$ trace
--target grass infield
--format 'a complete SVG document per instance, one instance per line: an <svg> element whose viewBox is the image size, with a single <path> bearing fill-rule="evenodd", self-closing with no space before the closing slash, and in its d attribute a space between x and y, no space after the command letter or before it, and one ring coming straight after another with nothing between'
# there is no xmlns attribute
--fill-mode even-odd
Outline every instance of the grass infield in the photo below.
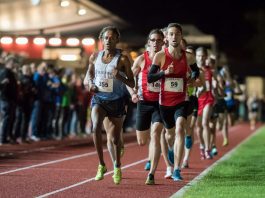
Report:
<svg viewBox="0 0 265 198"><path fill-rule="evenodd" d="M265 197L265 127L261 127L260 131L239 147L232 155L228 160L223 161L212 169L204 178L186 191L183 197L188 198L200 198L216 198L220 197L229 198L238 198L236 197L245 198L249 197L254 198L258 198Z"/></svg>

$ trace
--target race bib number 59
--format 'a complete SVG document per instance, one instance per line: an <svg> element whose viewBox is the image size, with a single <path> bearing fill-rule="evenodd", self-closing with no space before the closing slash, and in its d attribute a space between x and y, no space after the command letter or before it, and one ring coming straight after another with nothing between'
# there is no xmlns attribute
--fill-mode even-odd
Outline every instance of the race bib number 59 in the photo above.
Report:
<svg viewBox="0 0 265 198"><path fill-rule="evenodd" d="M165 85L164 90L170 92L183 92L183 78L166 78L165 81Z"/></svg>
<svg viewBox="0 0 265 198"><path fill-rule="evenodd" d="M106 79L100 78L96 78L96 80L95 84L100 92L113 92L113 79Z"/></svg>

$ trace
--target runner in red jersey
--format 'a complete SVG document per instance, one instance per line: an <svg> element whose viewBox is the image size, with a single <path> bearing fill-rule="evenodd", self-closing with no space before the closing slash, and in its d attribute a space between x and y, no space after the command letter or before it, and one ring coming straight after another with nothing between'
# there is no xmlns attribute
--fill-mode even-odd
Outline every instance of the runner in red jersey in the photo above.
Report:
<svg viewBox="0 0 265 198"><path fill-rule="evenodd" d="M161 134L161 149L162 155L164 159L166 166L166 173L164 177L167 179L171 179L173 171L172 168L173 170L174 160L174 155L173 150L169 152L168 144L165 137L166 131L165 129L164 129ZM168 47L168 42L166 38L167 32L167 27L166 27L162 29L163 32L165 37L164 38L164 44L162 48L162 50L163 50Z"/></svg>
<svg viewBox="0 0 265 198"><path fill-rule="evenodd" d="M146 51L136 59L133 65L132 69L135 77L137 77L137 88L133 91L130 87L128 89L132 96L132 101L136 103L137 101L136 127L137 140L139 145L145 145L150 137L151 136L151 140L149 146L149 160L145 168L146 170L150 169L146 182L147 185L151 185L155 184L154 176L158 163L160 156L161 151L160 140L161 132L163 128L162 120L160 116L158 98L159 100L160 85L160 81L149 83L147 81L147 75L149 71L152 64L152 60L156 52L160 51L162 49L164 36L162 31L158 29L155 29L150 32L148 40L148 51ZM150 123L151 125L151 134L150 133Z"/></svg>
<svg viewBox="0 0 265 198"><path fill-rule="evenodd" d="M186 90L188 79L187 77L190 70L188 65L193 64L187 61L185 51L182 50L180 44L182 37L182 28L179 24L175 23L170 23L167 28L167 38L169 46L156 54L153 60L153 63L148 75L148 83L154 82L161 79L161 86L159 102L160 106L160 111L163 122L166 129L166 137L170 147L172 148L174 143L174 171L172 177L175 181L183 180L180 173L180 164L182 157L184 146L184 134L186 118ZM159 73L158 70L162 70Z"/></svg>
<svg viewBox="0 0 265 198"><path fill-rule="evenodd" d="M212 111L215 100L212 91L212 79L213 75L212 71L210 67L206 65L207 55L207 51L204 47L199 47L196 51L196 58L197 64L204 76L205 84L201 87L199 87L198 92L198 101L199 105L198 112L198 119L197 123L198 129L198 136L200 141L201 157L203 159L207 158L208 159L212 159L211 152L210 154L211 149L210 140L210 125L209 127L211 113Z"/></svg>

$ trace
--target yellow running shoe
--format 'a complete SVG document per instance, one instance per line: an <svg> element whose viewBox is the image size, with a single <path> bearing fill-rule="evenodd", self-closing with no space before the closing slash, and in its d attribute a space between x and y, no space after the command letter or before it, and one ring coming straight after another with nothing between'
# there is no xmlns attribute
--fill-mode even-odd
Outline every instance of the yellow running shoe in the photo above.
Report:
<svg viewBox="0 0 265 198"><path fill-rule="evenodd" d="M147 185L154 185L155 184L154 175L152 174L148 174L148 176L145 183Z"/></svg>
<svg viewBox="0 0 265 198"><path fill-rule="evenodd" d="M224 147L228 145L229 143L228 144L228 139L226 138L224 138L223 143L222 147L223 145Z"/></svg>
<svg viewBox="0 0 265 198"><path fill-rule="evenodd" d="M95 180L98 181L103 179L104 177L104 173L108 172L107 171L107 168L104 166L99 164L96 176L95 175Z"/></svg>
<svg viewBox="0 0 265 198"><path fill-rule="evenodd" d="M122 177L121 168L119 168L115 167L114 169L114 173L112 177L113 177L113 180L116 185L119 184L120 184Z"/></svg>

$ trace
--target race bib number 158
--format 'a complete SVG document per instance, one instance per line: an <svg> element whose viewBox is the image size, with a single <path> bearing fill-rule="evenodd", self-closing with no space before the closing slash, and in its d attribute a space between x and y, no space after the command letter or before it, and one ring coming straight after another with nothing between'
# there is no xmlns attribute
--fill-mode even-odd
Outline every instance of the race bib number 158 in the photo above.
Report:
<svg viewBox="0 0 265 198"><path fill-rule="evenodd" d="M97 78L95 84L98 88L99 91L102 92L113 92L113 79L109 79Z"/></svg>

